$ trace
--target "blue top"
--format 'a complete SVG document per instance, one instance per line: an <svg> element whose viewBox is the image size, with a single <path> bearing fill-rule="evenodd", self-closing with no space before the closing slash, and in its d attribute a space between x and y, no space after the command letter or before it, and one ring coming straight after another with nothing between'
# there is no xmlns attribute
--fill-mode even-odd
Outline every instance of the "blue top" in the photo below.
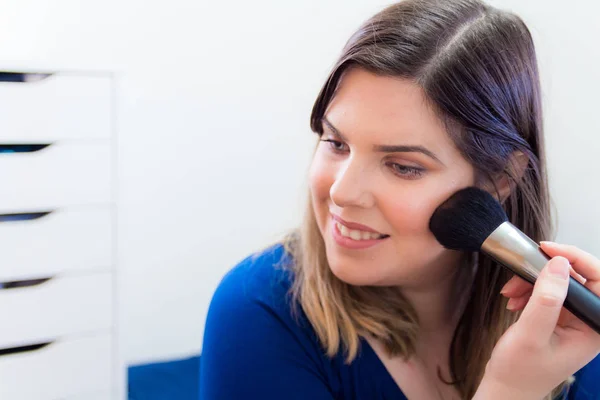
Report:
<svg viewBox="0 0 600 400"><path fill-rule="evenodd" d="M272 400L322 400L345 399L364 400L407 399L367 342L362 340L359 355L350 365L345 364L342 352L330 359L324 353L312 328L299 307L298 319L291 314L289 291L291 285L290 272L281 266L286 259L283 246L277 245L261 253L247 258L230 271L224 278L214 294L207 317L201 361L200 386L200 400L228 400L249 399ZM576 381L568 396L569 400L600 399L600 356L576 373Z"/></svg>

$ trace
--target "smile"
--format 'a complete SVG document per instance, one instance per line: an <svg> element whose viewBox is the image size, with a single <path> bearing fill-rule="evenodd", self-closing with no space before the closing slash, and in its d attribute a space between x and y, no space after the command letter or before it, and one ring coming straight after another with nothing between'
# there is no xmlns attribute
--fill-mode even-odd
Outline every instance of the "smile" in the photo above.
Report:
<svg viewBox="0 0 600 400"><path fill-rule="evenodd" d="M375 240L384 238L386 236L381 234L370 232L352 229L350 229L335 220L335 224L340 233L343 237L350 238L357 241L364 240Z"/></svg>
<svg viewBox="0 0 600 400"><path fill-rule="evenodd" d="M354 250L361 250L370 248L384 242L390 236L388 235L379 233L365 226L365 228L370 229L370 231L363 230L358 228L364 226L356 223L347 223L354 228L350 228L343 223L339 217L334 216L332 219L331 229L331 233L335 243L344 248Z"/></svg>

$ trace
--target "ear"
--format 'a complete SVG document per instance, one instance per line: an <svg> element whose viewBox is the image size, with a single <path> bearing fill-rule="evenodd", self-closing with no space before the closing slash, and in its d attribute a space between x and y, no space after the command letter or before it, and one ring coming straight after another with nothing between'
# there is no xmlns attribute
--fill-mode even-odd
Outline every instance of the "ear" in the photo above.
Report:
<svg viewBox="0 0 600 400"><path fill-rule="evenodd" d="M493 183L493 187L486 188L495 196L497 192L499 196L498 202L503 203L515 189L516 185L522 178L526 170L529 163L529 157L522 152L517 150L512 153L503 172L499 174Z"/></svg>

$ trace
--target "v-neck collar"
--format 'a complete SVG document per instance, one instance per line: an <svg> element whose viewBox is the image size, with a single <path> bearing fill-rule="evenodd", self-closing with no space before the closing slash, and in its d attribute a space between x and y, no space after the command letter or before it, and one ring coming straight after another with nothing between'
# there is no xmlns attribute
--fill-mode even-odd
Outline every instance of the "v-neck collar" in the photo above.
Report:
<svg viewBox="0 0 600 400"><path fill-rule="evenodd" d="M375 368L371 369L370 367L369 371L365 371L365 373L374 374L381 379L382 398L386 400L408 400L379 357L369 343L363 338L361 338L361 348L362 356L366 362L366 364Z"/></svg>

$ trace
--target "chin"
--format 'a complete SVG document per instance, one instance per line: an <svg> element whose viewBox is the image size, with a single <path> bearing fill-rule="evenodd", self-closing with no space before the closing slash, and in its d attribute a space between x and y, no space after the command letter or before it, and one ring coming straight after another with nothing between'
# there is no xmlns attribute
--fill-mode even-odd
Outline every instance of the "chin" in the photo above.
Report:
<svg viewBox="0 0 600 400"><path fill-rule="evenodd" d="M380 286L382 281L385 281L382 273L372 266L368 265L364 262L359 262L355 260L344 260L337 257L328 257L328 264L331 271L337 278L347 284L354 286Z"/></svg>

